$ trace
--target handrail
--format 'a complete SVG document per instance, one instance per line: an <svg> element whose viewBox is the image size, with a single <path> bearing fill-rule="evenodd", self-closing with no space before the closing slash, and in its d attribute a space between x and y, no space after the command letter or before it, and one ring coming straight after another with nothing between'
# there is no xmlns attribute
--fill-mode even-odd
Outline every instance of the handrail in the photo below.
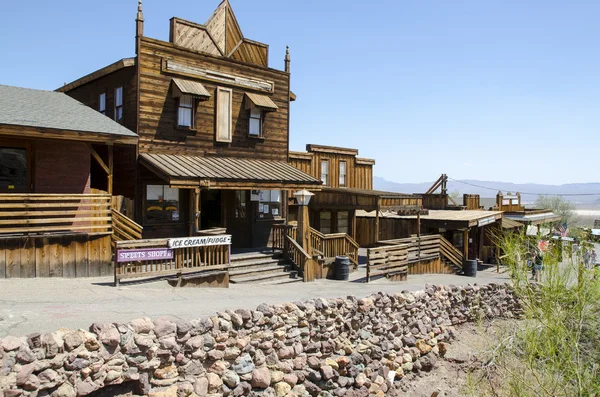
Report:
<svg viewBox="0 0 600 397"><path fill-rule="evenodd" d="M284 249L284 255L292 262L298 267L303 277L303 281L314 281L314 275L310 268L312 259L310 255L303 249L297 241L290 236L286 234L285 241L288 249Z"/></svg>
<svg viewBox="0 0 600 397"><path fill-rule="evenodd" d="M464 254L461 252L442 236L440 236L440 247L442 255L456 266L462 269L464 260Z"/></svg>
<svg viewBox="0 0 600 397"><path fill-rule="evenodd" d="M111 211L113 227L113 231L112 238L113 241L134 240L141 240L142 238L143 227L128 217L113 208Z"/></svg>

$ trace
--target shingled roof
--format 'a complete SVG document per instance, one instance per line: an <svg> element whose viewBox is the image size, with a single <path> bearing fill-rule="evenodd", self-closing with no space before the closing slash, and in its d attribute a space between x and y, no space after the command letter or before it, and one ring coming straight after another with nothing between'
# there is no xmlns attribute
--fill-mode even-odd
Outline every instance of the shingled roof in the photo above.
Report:
<svg viewBox="0 0 600 397"><path fill-rule="evenodd" d="M63 93L57 92L29 89L4 85L0 85L0 124L78 132L80 133L101 134L119 137L137 138L136 134L108 117Z"/></svg>

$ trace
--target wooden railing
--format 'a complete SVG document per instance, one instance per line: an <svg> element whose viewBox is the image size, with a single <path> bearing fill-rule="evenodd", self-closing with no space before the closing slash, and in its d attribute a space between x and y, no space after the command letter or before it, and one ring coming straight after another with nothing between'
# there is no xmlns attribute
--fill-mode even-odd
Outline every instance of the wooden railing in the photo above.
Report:
<svg viewBox="0 0 600 397"><path fill-rule="evenodd" d="M111 196L107 194L0 194L0 234L4 235L13 234L19 235L28 234L50 234L70 232L77 232L91 234L112 234Z"/></svg>
<svg viewBox="0 0 600 397"><path fill-rule="evenodd" d="M226 244L220 245L178 248L169 249L168 244L168 239L149 239L151 240L116 241L116 252L114 261L115 277L115 285L118 286L121 279L166 276L212 270L227 270L230 263L230 245ZM169 251L173 256L168 259L134 259L121 262L120 250L130 254L147 250L165 252Z"/></svg>
<svg viewBox="0 0 600 397"><path fill-rule="evenodd" d="M289 236L296 241L297 227L293 225L278 224L274 224L272 227L273 232L272 241L272 249L274 250L278 249L283 250L285 246L285 237Z"/></svg>
<svg viewBox="0 0 600 397"><path fill-rule="evenodd" d="M311 256L299 245L295 239L288 235L285 235L285 245L284 254L286 258L295 264L298 268L303 278L303 281L306 282L313 281L315 277L314 272L314 268Z"/></svg>
<svg viewBox="0 0 600 397"><path fill-rule="evenodd" d="M337 256L348 256L355 266L358 266L358 251L359 247L358 243L345 233L328 234L324 234L312 228L310 230L311 246L314 254L321 255L325 258L333 258Z"/></svg>
<svg viewBox="0 0 600 397"><path fill-rule="evenodd" d="M112 218L113 232L112 237L113 241L136 240L141 240L142 238L143 227L135 222L131 219L114 209L112 209Z"/></svg>
<svg viewBox="0 0 600 397"><path fill-rule="evenodd" d="M430 235L418 237L414 236L409 238L379 241L379 247L367 249L367 282L374 276L382 275L388 276L400 276L401 279L405 279L407 274L424 273L450 273L463 268L463 254L441 235ZM448 265L441 260L448 260L453 266Z"/></svg>
<svg viewBox="0 0 600 397"><path fill-rule="evenodd" d="M447 240L442 236L440 236L440 247L442 256L445 258L457 267L462 269L464 262L465 258L463 253L455 247Z"/></svg>

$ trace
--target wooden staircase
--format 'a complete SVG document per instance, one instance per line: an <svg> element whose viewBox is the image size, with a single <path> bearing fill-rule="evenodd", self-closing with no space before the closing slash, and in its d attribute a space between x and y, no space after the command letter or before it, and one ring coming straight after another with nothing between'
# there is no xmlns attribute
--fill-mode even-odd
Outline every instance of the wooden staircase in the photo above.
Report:
<svg viewBox="0 0 600 397"><path fill-rule="evenodd" d="M284 284L298 282L303 280L297 277L297 271L292 269L292 265L279 254L274 254L270 252L262 252L258 251L231 255L231 263L229 270L230 283L235 284L260 284L265 285Z"/></svg>

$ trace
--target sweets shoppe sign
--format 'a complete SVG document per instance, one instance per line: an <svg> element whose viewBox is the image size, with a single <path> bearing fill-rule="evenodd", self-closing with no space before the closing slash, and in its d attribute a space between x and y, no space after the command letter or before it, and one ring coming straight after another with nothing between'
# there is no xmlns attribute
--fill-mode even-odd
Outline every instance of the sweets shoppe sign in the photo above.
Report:
<svg viewBox="0 0 600 397"><path fill-rule="evenodd" d="M231 235L221 235L217 236L204 236L196 237L176 238L168 240L168 248L127 249L117 251L117 262L121 263L123 262L142 261L159 260L172 259L174 256L174 249L208 246L227 245L231 245Z"/></svg>

